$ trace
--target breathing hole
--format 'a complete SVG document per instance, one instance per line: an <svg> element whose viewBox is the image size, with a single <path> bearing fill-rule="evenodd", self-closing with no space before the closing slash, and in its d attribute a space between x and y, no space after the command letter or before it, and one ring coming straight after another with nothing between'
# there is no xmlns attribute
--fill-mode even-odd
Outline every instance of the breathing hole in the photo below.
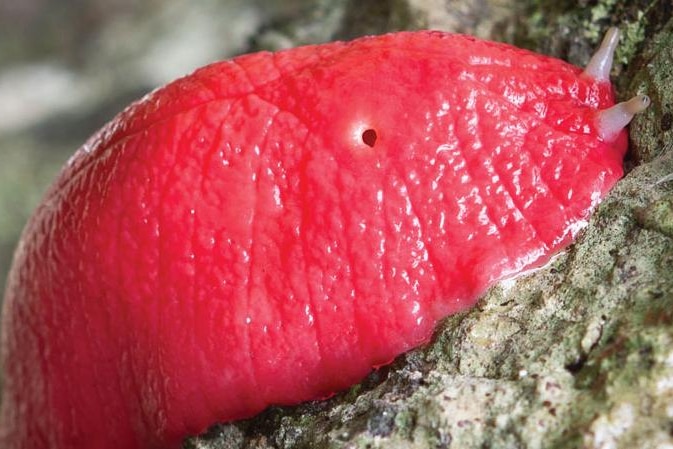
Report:
<svg viewBox="0 0 673 449"><path fill-rule="evenodd" d="M369 128L371 129L366 129L362 134L362 142L366 145L373 148L374 147L377 140L377 134L376 130Z"/></svg>

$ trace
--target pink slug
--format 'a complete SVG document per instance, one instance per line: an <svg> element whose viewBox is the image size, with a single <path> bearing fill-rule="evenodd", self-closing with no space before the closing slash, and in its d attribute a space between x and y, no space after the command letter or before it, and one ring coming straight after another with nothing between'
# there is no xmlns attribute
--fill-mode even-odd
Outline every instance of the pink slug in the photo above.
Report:
<svg viewBox="0 0 673 449"><path fill-rule="evenodd" d="M127 108L95 135L70 160L27 225L17 249L4 300L1 347L4 378L0 416L0 447L7 449L169 449L212 424L252 416L271 404L292 404L323 397L354 384L375 367L428 340L439 319L470 307L494 282L542 264L571 241L598 203L621 176L627 137L623 128L650 100L642 95L615 106L608 76L619 33L612 29L586 70L511 46L443 32L404 32L271 53L256 53L209 65L154 92Z"/></svg>

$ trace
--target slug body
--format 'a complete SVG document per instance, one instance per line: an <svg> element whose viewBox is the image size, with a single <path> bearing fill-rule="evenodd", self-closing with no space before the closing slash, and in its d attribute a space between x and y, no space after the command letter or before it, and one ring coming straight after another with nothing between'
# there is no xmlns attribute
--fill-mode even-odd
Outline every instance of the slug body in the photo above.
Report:
<svg viewBox="0 0 673 449"><path fill-rule="evenodd" d="M2 326L3 399L0 417L0 446L9 449L124 448L128 449L177 448L185 436L200 432L213 423L252 416L271 404L292 404L325 396L354 384L372 369L427 340L439 319L469 307L496 281L540 265L571 241L594 207L621 176L627 134L598 112L614 105L610 82L561 61L498 43L438 32L406 32L271 53L258 53L207 66L156 91L126 109L85 144L69 162L26 227L16 254L5 297Z"/></svg>

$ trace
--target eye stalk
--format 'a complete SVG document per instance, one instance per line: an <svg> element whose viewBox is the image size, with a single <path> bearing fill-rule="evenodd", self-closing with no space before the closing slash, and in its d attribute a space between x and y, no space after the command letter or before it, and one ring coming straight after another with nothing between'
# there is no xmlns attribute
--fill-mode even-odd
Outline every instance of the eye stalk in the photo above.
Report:
<svg viewBox="0 0 673 449"><path fill-rule="evenodd" d="M592 57L584 70L584 74L598 81L602 81L609 82L610 73L612 66L614 57L614 53L619 41L620 35L619 29L615 27L609 28L604 37L601 44L596 52Z"/></svg>
<svg viewBox="0 0 673 449"><path fill-rule="evenodd" d="M596 124L600 137L605 141L609 141L614 140L622 129L629 124L635 115L645 110L650 105L651 101L647 95L639 94L624 102L616 104L609 108L599 111L596 120ZM596 53L592 56L583 73L597 81L605 82L609 82L610 73L613 63L615 50L618 44L620 36L619 28L611 27L607 31Z"/></svg>

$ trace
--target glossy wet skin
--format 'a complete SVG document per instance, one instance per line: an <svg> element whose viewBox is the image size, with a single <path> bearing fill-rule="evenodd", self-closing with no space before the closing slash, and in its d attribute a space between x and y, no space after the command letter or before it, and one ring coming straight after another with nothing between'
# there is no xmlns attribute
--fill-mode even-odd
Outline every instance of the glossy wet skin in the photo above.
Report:
<svg viewBox="0 0 673 449"><path fill-rule="evenodd" d="M597 111L613 105L610 83L593 79L566 63L502 45L441 33L416 32L303 48L275 54L260 53L209 66L152 94L117 117L73 157L26 228L10 277L3 318L2 354L6 377L1 419L0 440L7 448L72 447L176 448L182 438L215 422L252 416L270 404L290 404L321 397L351 385L375 367L428 339L438 319L472 305L493 282L542 263L570 242L596 204L622 175L621 161L627 144L624 131L605 140L597 131Z"/></svg>

